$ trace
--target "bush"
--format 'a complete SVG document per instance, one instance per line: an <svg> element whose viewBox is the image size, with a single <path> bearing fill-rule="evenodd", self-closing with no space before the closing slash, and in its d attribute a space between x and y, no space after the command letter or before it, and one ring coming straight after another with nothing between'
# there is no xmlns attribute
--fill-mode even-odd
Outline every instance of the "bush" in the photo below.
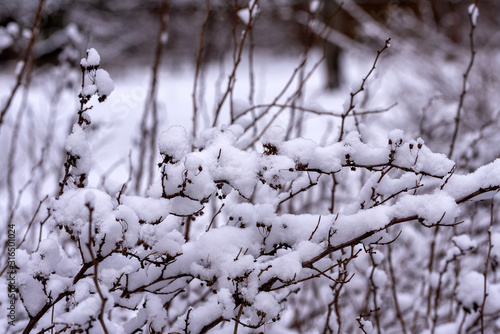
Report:
<svg viewBox="0 0 500 334"><path fill-rule="evenodd" d="M100 68L100 57L95 49L89 49L80 64L77 118L62 148L65 154L57 159L45 158L45 147L33 164L31 175L15 195L15 158L7 158L9 170L1 187L6 190L7 227L1 262L8 293L0 299L3 317L0 323L7 333L139 333L262 333L365 333L404 332L454 333L493 332L498 330L500 287L497 278L500 234L495 225L498 214L494 197L500 188L500 160L488 161L488 155L472 157L466 152L488 150L487 126L474 129L468 116L465 100L475 55L474 38L477 8L471 6L470 62L466 70L457 108L442 136L446 144L433 140L428 147L423 139L398 130L388 131L383 145L372 144L368 138L380 137L381 127L368 124L391 108L376 110L360 108L369 101L367 90L381 58L389 52L390 38L374 55L373 63L361 81L354 84L340 114L302 106L305 84L324 58L312 63L311 45L283 89L269 104L252 104L246 109L236 105L233 94L243 51L259 13L257 3L253 1L240 11L242 32L234 46L232 67L209 121L213 124L200 131L202 108L198 97L203 53L203 29L201 35L193 88L193 123L190 129L175 124L161 133L158 112L158 73L164 40L166 4L162 8L152 79L143 114L137 160L131 162L130 178L118 190L89 186L92 158L90 109L96 101L106 104L115 87L108 72ZM323 145L299 135L308 113L332 121L330 139ZM58 188L45 186L45 180L56 178L44 171L61 160ZM428 125L444 115L419 115L423 138L427 134ZM284 113L290 113L288 129L273 123ZM32 190L33 209L22 196L27 188ZM8 123L13 140L16 132L16 122ZM1 117L9 110L10 98ZM50 137L44 142L57 146ZM18 152L15 143L9 152Z"/></svg>

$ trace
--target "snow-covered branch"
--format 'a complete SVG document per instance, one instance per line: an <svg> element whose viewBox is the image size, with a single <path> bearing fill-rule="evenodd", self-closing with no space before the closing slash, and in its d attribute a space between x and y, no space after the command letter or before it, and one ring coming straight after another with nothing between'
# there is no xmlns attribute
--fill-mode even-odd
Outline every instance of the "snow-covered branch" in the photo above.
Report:
<svg viewBox="0 0 500 334"><path fill-rule="evenodd" d="M202 333L222 322L235 321L243 327L256 328L277 320L286 306L288 295L296 291L297 286L318 277L318 271L324 275L335 266L330 254L363 245L378 244L391 239L387 232L391 227L415 220L425 227L456 225L461 203L500 188L500 178L484 177L498 171L498 160L469 175L452 174L454 163L443 155L431 152L421 141L405 141L402 131L391 131L386 147L373 147L361 142L357 133L349 133L342 142L323 147L310 140L300 139L283 141L283 129L276 128L262 141L263 153L238 149L238 139L243 130L238 126L223 127L206 130L195 144L198 149L193 152L186 131L175 125L160 136L159 147L164 161L160 164L161 178L151 190L151 197L121 196L120 204L102 191L84 188L68 189L51 203L50 234L35 253L19 250L19 291L30 320L27 329L41 328L49 309L62 310L61 299L66 298L65 312L55 311L54 328L86 328L97 320L108 330L153 328L157 331L169 331ZM282 199L304 185L304 174L338 174L342 169L363 168L371 174L357 200L340 212L326 215L308 214L278 214L276 210ZM206 208L206 204L216 197L225 203L218 213L225 217L225 222L209 229L194 222L195 239L186 241L182 233L182 217L196 217ZM167 312L152 306L180 303L186 289L199 289L199 303L192 303L176 321ZM120 325L110 319L107 310L112 306L137 312L126 324ZM249 200L262 187L274 193L274 200L266 204L253 203ZM416 181L425 189L420 194L414 186ZM208 297L201 297L210 291L215 293Z"/></svg>

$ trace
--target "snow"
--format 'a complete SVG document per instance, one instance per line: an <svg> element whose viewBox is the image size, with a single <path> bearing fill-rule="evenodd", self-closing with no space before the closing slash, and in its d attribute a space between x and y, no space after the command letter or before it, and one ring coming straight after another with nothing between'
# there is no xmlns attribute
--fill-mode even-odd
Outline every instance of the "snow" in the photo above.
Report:
<svg viewBox="0 0 500 334"><path fill-rule="evenodd" d="M18 36L20 33L20 28L18 23L14 22L9 22L6 26L6 31L12 36Z"/></svg>
<svg viewBox="0 0 500 334"><path fill-rule="evenodd" d="M248 8L245 8L238 10L237 14L239 18L243 23L248 24L250 20L251 16L250 10Z"/></svg>
<svg viewBox="0 0 500 334"><path fill-rule="evenodd" d="M167 44L169 37L169 36L168 32L162 32L160 39L162 45L163 43L163 45Z"/></svg>
<svg viewBox="0 0 500 334"><path fill-rule="evenodd" d="M123 196L121 201L122 205L132 209L138 219L144 222L151 223L159 222L164 219L169 215L171 208L170 201L162 198L157 198L134 196Z"/></svg>
<svg viewBox="0 0 500 334"><path fill-rule="evenodd" d="M479 168L475 171L466 175L453 175L444 186L443 189L449 194L458 200L467 195L471 194L480 189L487 189L500 184L500 159L496 159L496 160L486 165ZM490 191L481 196L472 197L471 200L474 201L481 199L490 199L497 193L494 191Z"/></svg>
<svg viewBox="0 0 500 334"><path fill-rule="evenodd" d="M8 32L4 27L0 27L0 51L7 48L11 46L13 42L13 40L9 33Z"/></svg>
<svg viewBox="0 0 500 334"><path fill-rule="evenodd" d="M399 129L395 129L391 131L390 131L388 135L389 143L391 146L392 147L399 147L403 143L404 135L404 131L403 131Z"/></svg>
<svg viewBox="0 0 500 334"><path fill-rule="evenodd" d="M381 264L385 257L385 255L380 251L378 250L373 252L372 257L375 265L377 265L377 266Z"/></svg>
<svg viewBox="0 0 500 334"><path fill-rule="evenodd" d="M211 129L204 132L196 144L204 148L202 152L198 153L194 153L194 155L204 160L205 164L202 169L210 173L214 181L223 181L227 182L243 196L250 197L258 180L254 177L258 172L258 154L255 152L249 152L237 149L234 145L243 131L240 126L235 125L230 127L222 126L217 129Z"/></svg>
<svg viewBox="0 0 500 334"><path fill-rule="evenodd" d="M385 148L378 147L374 148L366 144L361 142L361 137L359 133L355 131L351 131L344 138L343 142L345 155L349 155L351 161L356 164L361 165L382 164L388 161L389 154L389 150Z"/></svg>
<svg viewBox="0 0 500 334"><path fill-rule="evenodd" d="M261 142L264 144L270 144L275 146L279 146L280 143L284 140L286 133L284 128L278 125L274 125L269 128L269 129L262 137Z"/></svg>
<svg viewBox="0 0 500 334"><path fill-rule="evenodd" d="M99 94L102 98L109 96L114 89L114 84L110 77L109 73L105 70L101 69L98 69L95 74L95 85Z"/></svg>
<svg viewBox="0 0 500 334"><path fill-rule="evenodd" d="M163 303L159 297L153 294L149 294L146 299L145 306L146 304L146 310L148 314L148 321L149 325L148 328L150 328L156 332L162 332L167 325L168 324L166 311L163 306Z"/></svg>
<svg viewBox="0 0 500 334"><path fill-rule="evenodd" d="M414 301L414 296L411 294L402 292L398 292L397 297L399 306L402 312L404 312L410 309L414 305L415 299Z"/></svg>
<svg viewBox="0 0 500 334"><path fill-rule="evenodd" d="M23 304L27 311L30 316L34 316L42 309L46 302L48 302L48 298L43 291L43 287L41 282L37 281L30 276L26 276L21 273L18 275L19 293L25 296Z"/></svg>
<svg viewBox="0 0 500 334"><path fill-rule="evenodd" d="M186 216L191 215L203 209L203 205L198 202L199 201L194 201L188 198L182 197L176 197L172 200L171 204L172 208L171 211L172 214L180 216Z"/></svg>
<svg viewBox="0 0 500 334"><path fill-rule="evenodd" d="M491 256L496 260L494 261L500 262L500 233L496 232L491 234L491 245L492 243Z"/></svg>
<svg viewBox="0 0 500 334"><path fill-rule="evenodd" d="M473 240L466 234L461 234L463 235L458 235L451 238L454 243L460 250L465 251L471 250L476 248L477 246L477 242Z"/></svg>
<svg viewBox="0 0 500 334"><path fill-rule="evenodd" d="M83 38L82 34L79 32L78 27L77 25L73 23L69 23L66 28L65 31L67 35L72 42L76 44L82 42Z"/></svg>
<svg viewBox="0 0 500 334"><path fill-rule="evenodd" d="M190 316L191 319L197 319L197 321L193 321L189 322L191 332L195 333L199 333L204 326L210 324L214 320L218 318L220 314L224 313L224 310L231 308L231 305L226 305L222 303L225 301L225 297L223 294L221 299L218 293L209 297L207 302L198 307L191 309ZM174 331L178 329L180 333L185 326L186 321L185 317L180 317L177 321L173 329ZM234 310L234 303L233 308Z"/></svg>
<svg viewBox="0 0 500 334"><path fill-rule="evenodd" d="M270 277L278 277L284 281L288 281L293 279L299 276L302 269L302 263L300 255L298 252L294 252L282 251L279 257L278 257L270 263L271 267L267 272Z"/></svg>
<svg viewBox="0 0 500 334"><path fill-rule="evenodd" d="M488 293L485 304L485 312L492 313L496 313L500 311L500 284L496 283L491 283L493 284L488 283L487 286L487 291Z"/></svg>
<svg viewBox="0 0 500 334"><path fill-rule="evenodd" d="M72 288L73 284L73 279L69 277L61 277L60 275L55 274L51 275L50 275L46 288L48 295L53 296L57 296L69 289Z"/></svg>
<svg viewBox="0 0 500 334"><path fill-rule="evenodd" d="M22 31L22 37L26 39L30 39L32 35L32 33L30 29L26 28L25 27Z"/></svg>
<svg viewBox="0 0 500 334"><path fill-rule="evenodd" d="M403 195L397 203L395 211L396 215L407 216L417 215L419 217L423 219L426 224L435 224L439 222L441 224L450 224L454 223L455 219L460 213L460 209L453 198L444 194L437 193L430 195L421 195L417 196L409 195Z"/></svg>
<svg viewBox="0 0 500 334"><path fill-rule="evenodd" d="M171 126L165 131L161 133L159 138L158 143L160 154L173 158L174 162L178 161L190 151L190 145L187 133L184 127L180 126Z"/></svg>
<svg viewBox="0 0 500 334"><path fill-rule="evenodd" d="M54 231L64 231L74 237L78 237L85 241L89 239L88 231L89 217L89 210L86 205L87 201L88 190L80 189L67 189L59 198L52 203L51 212L53 219L51 222L51 229ZM102 191L96 190L91 191L95 195L94 205L92 213L92 222L94 229L92 237L95 245L102 254L107 254L113 250L116 243L120 241L122 237L122 226L116 219L113 210L113 204L110 196ZM90 256L86 249L84 251L85 256Z"/></svg>
<svg viewBox="0 0 500 334"><path fill-rule="evenodd" d="M443 334L456 333L459 331L460 325L457 323L444 323L446 324L441 324L437 326L436 327L434 333L437 334ZM427 332L424 333L427 334Z"/></svg>
<svg viewBox="0 0 500 334"><path fill-rule="evenodd" d="M106 70L101 69L97 69L99 62L99 56L94 48L93 51L88 51L88 57L86 60L85 58L81 60L81 65L84 70L84 80L86 76L89 78L84 84L81 94L84 97L88 100L92 96L96 93L99 97L99 102L105 101L108 96L113 92L114 88L114 84L109 74ZM89 101L84 101L82 102L86 103Z"/></svg>
<svg viewBox="0 0 500 334"><path fill-rule="evenodd" d="M374 268L368 267L366 275L369 276L371 275L374 286L378 289L382 289L385 285L387 282L388 278L386 273L382 270L378 268L372 269Z"/></svg>
<svg viewBox="0 0 500 334"><path fill-rule="evenodd" d="M482 304L484 296L484 275L476 271L472 271L465 274L460 277L458 286L456 292L457 300L461 303L463 307L472 312L472 311L476 312Z"/></svg>
<svg viewBox="0 0 500 334"><path fill-rule="evenodd" d="M24 61L20 61L16 64L15 75L19 75L21 73L22 69L24 66Z"/></svg>
<svg viewBox="0 0 500 334"><path fill-rule="evenodd" d="M88 142L87 137L83 129L79 125L75 124L73 127L72 133L67 137L65 145L65 149L67 153L76 159L76 162L73 167L71 171L72 175L87 175L90 171L92 164L92 156L90 144Z"/></svg>
<svg viewBox="0 0 500 334"><path fill-rule="evenodd" d="M273 294L266 292L260 292L255 296L255 300L252 307L264 313L268 319L276 316L280 311L280 306L276 300Z"/></svg>
<svg viewBox="0 0 500 334"><path fill-rule="evenodd" d="M318 10L320 6L320 1L318 0L314 0L310 2L309 7L309 11L312 13L316 13Z"/></svg>
<svg viewBox="0 0 500 334"><path fill-rule="evenodd" d="M280 153L281 153L289 157L294 161L303 165L308 165L314 158L314 152L317 147L317 143L312 140L303 138L297 138L284 143L279 147Z"/></svg>
<svg viewBox="0 0 500 334"><path fill-rule="evenodd" d="M362 319L361 317L360 322L363 327L363 331L368 334L370 334L374 332L374 328L372 323L370 321L363 318Z"/></svg>
<svg viewBox="0 0 500 334"><path fill-rule="evenodd" d="M93 48L87 50L86 54L86 58L82 58L80 62L80 64L83 68L88 69L96 68L99 66L100 62L100 56L98 52Z"/></svg>
<svg viewBox="0 0 500 334"><path fill-rule="evenodd" d="M77 283L74 288L75 292L74 295L75 301L79 303L84 300L88 298L90 294L92 283L88 279L86 280L82 280Z"/></svg>
<svg viewBox="0 0 500 334"><path fill-rule="evenodd" d="M44 276L47 276L56 271L57 266L60 262L61 258L60 253L59 246L56 240L50 239L44 239L40 244L38 252L34 254L31 260L31 268L34 273L40 274Z"/></svg>
<svg viewBox="0 0 500 334"><path fill-rule="evenodd" d="M238 10L237 14L240 19L240 20L244 22L244 24L248 25L251 19L254 19L255 17L259 12L260 11L257 4L255 0L250 0L247 8L243 8L239 10Z"/></svg>
<svg viewBox="0 0 500 334"><path fill-rule="evenodd" d="M90 85L85 85L82 91L82 94L87 97L89 97L93 95L97 92L97 86L93 84L88 84Z"/></svg>
<svg viewBox="0 0 500 334"><path fill-rule="evenodd" d="M93 215L95 250L107 255L117 247L123 249L106 258L99 266L99 281L104 291L127 281L129 291L151 283L148 289L166 292L156 296L149 292L133 294L128 298L119 297L122 291L114 291L113 296L122 305L137 309L124 327L129 328L145 323L156 331L173 331L167 326L178 317L177 326L181 332L185 325L187 304L194 305L190 315L191 332L195 332L215 318L234 319L239 308L234 301L237 294L251 302L241 317L255 324L257 311L265 312L268 320L282 311L281 297L296 291L285 287L280 291L258 291L273 276L281 279L273 287L308 277L312 271L302 264L321 253L329 246L336 247L383 228L396 219L417 216L426 224L452 224L458 221L460 210L456 200L478 189L499 185L498 161L465 176L458 172L447 178L455 163L444 155L431 151L420 138L415 140L401 130L380 131L381 142L365 135L365 128L347 134L342 142L336 143L336 130L321 118L310 117L319 125L300 138L286 140L286 122L279 121L261 138L261 143L276 145L277 154L265 155L258 144L256 150L242 150L244 131L240 125L220 126L207 129L191 142L188 128L173 125L159 136L158 147L161 154L170 157L170 162L161 164L166 178L152 186L151 197L124 195L119 200L94 187L101 187L95 180L87 189L66 189L63 195L50 203L51 217L43 231L51 236L42 242L38 251L19 250L17 258L20 267L19 284L29 314L35 314L48 300L42 286L32 275L40 274L48 279L47 288L55 294L74 288L72 311L58 316L57 321L84 322L100 308L101 302L91 278L87 277L73 284L72 277L90 257L87 250L81 256L75 247L59 248L59 244L72 245L71 235L88 241L89 213L86 203L94 208ZM337 207L332 215L323 207L314 207L310 214L290 213L304 209L276 205L279 201L309 185L319 173L296 171L301 168L335 174L343 182L339 189L348 205ZM404 223L394 227L403 229L402 237L394 242L393 255L398 261L397 272L419 270L410 267L416 261L427 262L429 235L418 223ZM350 263L348 271L357 275L344 287L354 301L362 294L372 269L374 285L381 289L387 285L384 254L378 248L374 254L375 269L369 267L361 255ZM71 175L91 173L92 158L90 142L99 143L92 132L75 125L64 147L77 160ZM478 301L482 302L484 277L467 259L459 277L457 299L472 311ZM109 110L94 108L96 123L108 116L113 122L137 121L137 104L130 98L144 96L138 91L128 92L117 86L123 94L109 104ZM484 237L460 234L438 240L440 256L450 259L484 245ZM117 152L105 149L97 153L108 162L118 156L126 156L132 127L117 127L106 137L117 143ZM173 80L178 87L166 86L164 100L172 99L168 124L188 124L191 114L167 93L187 88L178 80ZM107 73L95 70L95 84L86 85L89 95L111 93L113 84ZM409 285L397 297L404 313L418 307ZM163 306L176 290L193 291L194 296L181 295L182 306L172 307L169 320ZM493 311L500 309L500 287L489 283L486 309ZM327 268L341 258L338 251L316 263L319 268ZM500 258L500 233L492 233L492 259ZM188 242L184 239L185 217L194 213L198 215L191 222L192 234ZM329 193L330 182L321 191L305 193L312 202ZM209 231L204 233L211 218L221 203L226 204ZM437 285L438 273L423 274L422 282ZM348 160L363 170L359 182L352 175ZM84 66L97 66L99 61L90 49ZM381 236L391 241L390 234L383 230L363 242L378 241ZM394 151L391 174L376 167L388 164L392 150ZM147 261L162 261L168 256L176 258L167 265L158 266ZM367 333L374 328L370 321L361 319ZM318 138L325 127L329 134L324 141ZM421 189L407 191L420 182L426 185ZM206 294L208 298L195 303L192 299ZM437 181L421 176L420 172L433 175ZM451 324L444 324L437 329L454 328ZM398 248L403 241L408 244L405 250ZM370 203L372 193L380 196ZM269 82L270 93L276 84ZM200 203L207 197L212 203ZM331 175L321 175L322 181Z"/></svg>
<svg viewBox="0 0 500 334"><path fill-rule="evenodd" d="M94 293L94 295L83 300L68 312L61 315L60 318L64 322L76 324L88 322L91 317L98 318L98 315L101 308L101 301L98 295Z"/></svg>
<svg viewBox="0 0 500 334"><path fill-rule="evenodd" d="M78 268L69 261L56 240L49 238L41 241L38 251L28 256L24 251L19 251L18 254L19 261L17 263L20 269L17 282L20 292L24 294L25 298L23 303L30 315L35 315L49 300L48 295L56 296L72 287L72 276L76 274ZM46 283L44 287L42 281Z"/></svg>
<svg viewBox="0 0 500 334"><path fill-rule="evenodd" d="M476 4L474 3L468 6L468 12L470 16L472 25L475 26L477 25L477 19L479 15L479 11Z"/></svg>
<svg viewBox="0 0 500 334"><path fill-rule="evenodd" d="M301 241L298 241L298 242L294 247L299 255L300 256L300 260L303 262L308 260L315 255L320 253L324 250L323 249L322 245L321 245L316 242L308 241L309 240L305 240Z"/></svg>

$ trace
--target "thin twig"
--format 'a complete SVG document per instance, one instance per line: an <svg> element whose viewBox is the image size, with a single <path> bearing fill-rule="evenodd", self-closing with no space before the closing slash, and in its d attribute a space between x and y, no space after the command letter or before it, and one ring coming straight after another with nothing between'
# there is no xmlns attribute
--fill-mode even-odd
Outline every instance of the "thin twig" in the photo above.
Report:
<svg viewBox="0 0 500 334"><path fill-rule="evenodd" d="M18 250L23 243L24 243L29 232L41 207L43 203L43 202L47 200L49 196L47 195L41 200L40 200L38 205L32 218L29 223L24 235L21 241L17 246Z"/></svg>
<svg viewBox="0 0 500 334"><path fill-rule="evenodd" d="M342 116L341 126L339 135L338 142L342 141L344 134L345 122L345 118L352 112L353 112L356 105L355 102L355 96L357 95L365 89L365 84L370 75L372 74L375 69L380 56L384 51L390 47L390 37L385 42L385 44L382 49L378 50L373 64L371 68L367 74L362 80L362 82L358 90L350 93L350 99L349 106Z"/></svg>
<svg viewBox="0 0 500 334"><path fill-rule="evenodd" d="M310 241L314 235L318 228L320 224L321 220L321 214L318 219L318 221L316 226L309 238L308 241Z"/></svg>
<svg viewBox="0 0 500 334"><path fill-rule="evenodd" d="M5 105L0 113L0 130L3 123L4 118L12 102L17 90L21 85L26 71L29 63L32 56L32 50L39 33L40 29L40 25L42 17L42 13L45 0L39 0L32 27L30 40L22 61L22 65L21 69L17 75L17 80Z"/></svg>
<svg viewBox="0 0 500 334"><path fill-rule="evenodd" d="M225 203L222 203L221 207L219 209L215 215L213 216L211 221L205 232L208 232L213 224L215 220L216 216L220 214L222 209L225 205Z"/></svg>
<svg viewBox="0 0 500 334"><path fill-rule="evenodd" d="M368 231L350 240L344 242L340 244L334 246L330 245L324 250L321 253L306 261L302 262L302 267L307 268L316 262L320 260L329 254L347 247L352 246L357 244L363 240L375 234L376 233L386 229L391 226L401 223L409 221L416 220L420 217L416 216L418 215L408 216L408 217L392 219L389 223L384 226L380 228Z"/></svg>
<svg viewBox="0 0 500 334"><path fill-rule="evenodd" d="M351 117L355 115L351 114L345 116L341 113L332 111L322 111L310 108L293 105L282 104L278 103L272 104L263 104L255 105L249 108L238 114L235 118L236 120L250 112L262 108L271 108L273 107L285 109L294 109L305 112L311 113L316 115L320 115L336 117L340 118L345 117ZM397 102L389 106L389 107L378 109L369 110L356 112L356 116L360 116L364 115L375 114L386 112L397 106Z"/></svg>
<svg viewBox="0 0 500 334"><path fill-rule="evenodd" d="M240 321L239 320L241 317L243 311L244 305L244 303L243 302L240 306L237 317L236 317L234 329L233 334L237 334L238 329L238 325Z"/></svg>
<svg viewBox="0 0 500 334"><path fill-rule="evenodd" d="M93 278L94 284L102 302L98 318L104 333L107 334L109 333L104 321L104 317L105 305L108 299L108 298L104 296L101 290L99 285L98 274L98 262L95 257L92 245L93 240L92 235L93 214L94 208L91 203L86 203L86 208L87 206L89 212L88 231L88 242L86 245L89 252L91 256L91 261L94 265L94 273Z"/></svg>
<svg viewBox="0 0 500 334"><path fill-rule="evenodd" d="M221 110L221 109L227 98L233 90L236 79L236 73L242 58L242 54L244 49L245 42L256 17L257 6L258 0L255 0L249 10L249 18L241 37L239 46L235 45L235 49L233 55L233 68L229 76L227 85L226 89L218 103L217 107L215 111L215 115L212 126L215 127L217 123ZM231 121L233 118L233 114L231 111Z"/></svg>
<svg viewBox="0 0 500 334"><path fill-rule="evenodd" d="M476 14L473 12L477 11L478 0L475 0L474 5L473 3L474 8L469 13L469 21L471 26L469 34L470 48L470 53L471 55L469 63L463 75L462 88L462 92L461 92L455 118L455 125L452 139L448 156L451 160L453 154L458 133L461 119L461 115L463 107L464 100L468 89L467 86L467 82L472 68L474 63L476 52L474 42L474 32L476 27L476 23L473 17Z"/></svg>
<svg viewBox="0 0 500 334"><path fill-rule="evenodd" d="M390 277L391 281L391 289L395 308L397 317L401 325L401 329L403 334L407 334L404 318L403 318L399 303L397 292L396 283L396 276L394 270L394 268L392 262L392 253L391 244L387 245L388 254L387 265L388 263Z"/></svg>
<svg viewBox="0 0 500 334"><path fill-rule="evenodd" d="M200 36L197 55L196 58L195 76L194 79L192 96L193 110L193 114L192 121L193 125L192 132L192 139L196 138L197 132L197 122L198 110L197 99L196 94L198 90L198 82L202 56L204 51L204 37L207 25L210 17L211 11L210 4L210 0L206 0L206 14L201 27Z"/></svg>
<svg viewBox="0 0 500 334"><path fill-rule="evenodd" d="M140 127L141 131L140 146L139 152L138 167L135 178L136 180L135 189L138 194L141 188L141 182L144 175L147 171L148 178L147 183L151 184L153 179L155 152L158 128L158 104L157 97L158 75L162 54L163 47L165 42L164 37L166 33L167 27L168 0L162 0L159 16L159 29L156 42L156 47L153 65L151 75L151 79L148 96L145 102L143 114ZM151 122L148 123L149 117L151 117ZM149 157L145 156L149 153ZM148 162L147 166L144 165Z"/></svg>
<svg viewBox="0 0 500 334"><path fill-rule="evenodd" d="M481 333L484 334L484 311L486 303L486 300L488 296L487 288L487 284L488 270L490 262L491 250L493 249L492 236L492 230L494 225L495 219L494 220L495 215L494 208L494 196L491 200L490 209L490 222L489 227L487 232L488 234L488 249L486 259L484 266L484 273L483 290L484 288L483 298L479 314L480 314Z"/></svg>

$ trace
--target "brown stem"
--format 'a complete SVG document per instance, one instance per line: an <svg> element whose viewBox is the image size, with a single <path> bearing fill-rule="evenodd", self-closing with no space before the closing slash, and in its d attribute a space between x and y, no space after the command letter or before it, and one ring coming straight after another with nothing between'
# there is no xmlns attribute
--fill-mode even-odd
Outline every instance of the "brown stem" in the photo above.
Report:
<svg viewBox="0 0 500 334"><path fill-rule="evenodd" d="M206 333L213 328L223 321L224 321L224 318L221 316L220 316L208 324L203 327L200 332L200 334L202 334Z"/></svg>
<svg viewBox="0 0 500 334"><path fill-rule="evenodd" d="M377 55L371 68L367 75L363 79L360 88L356 91L350 94L350 103L348 109L342 116L341 126L339 135L338 142L342 141L344 133L345 121L346 117L352 112L354 111L355 106L354 99L356 95L363 91L364 91L364 87L367 80L372 73L375 69L380 56L385 50L389 48L390 44L390 37L385 42L384 47L380 50L377 51Z"/></svg>
<svg viewBox="0 0 500 334"><path fill-rule="evenodd" d="M484 270L484 277L483 286L484 292L483 299L479 313L480 315L481 333L484 334L484 311L486 300L488 296L487 289L487 283L488 269L490 261L491 251L493 247L492 240L492 236L491 232L494 225L494 197L491 201L490 210L490 222L489 227L487 232L488 234L488 250Z"/></svg>
<svg viewBox="0 0 500 334"><path fill-rule="evenodd" d="M391 280L391 289L393 297L396 313L398 319L401 325L402 333L405 334L407 333L404 319L400 308L399 303L397 296L396 281L396 277L392 263L392 252L391 245L389 244L387 245L388 253L388 261L389 272Z"/></svg>
<svg viewBox="0 0 500 334"><path fill-rule="evenodd" d="M211 12L210 5L210 1L206 0L206 13L201 29L199 42L198 51L196 58L196 62L195 75L193 87L192 97L193 107L193 116L192 120L193 124L192 135L192 139L196 138L197 130L197 122L198 110L197 99L196 95L198 88L198 81L201 64L201 59L203 54L204 48L204 36Z"/></svg>
<svg viewBox="0 0 500 334"><path fill-rule="evenodd" d="M248 22L246 25L241 38L239 46L235 45L235 49L233 55L233 68L229 76L227 86L225 91L217 105L214 120L212 125L214 128L217 124L218 118L220 114L221 109L227 98L232 92L236 81L236 73L242 58L243 49L244 49L245 42L254 22L257 8L257 0L253 2L253 6L249 9L250 13ZM233 114L231 111L231 119L234 119Z"/></svg>
<svg viewBox="0 0 500 334"><path fill-rule="evenodd" d="M464 99L466 95L467 91L467 82L472 68L474 63L476 52L474 44L474 33L476 26L474 21L473 23L473 11L469 15L469 20L471 27L469 34L470 46L470 51L471 57L468 65L463 75L462 87L462 91L460 96L455 118L455 125L452 139L448 156L451 160L453 154L458 133L461 119L461 115L463 107ZM475 0L474 5L477 11L478 0Z"/></svg>
<svg viewBox="0 0 500 334"><path fill-rule="evenodd" d="M373 256L374 249L368 249L368 253L370 257L370 261L372 265L372 268L369 276L370 284L370 288L372 296L373 304L373 312L375 319L375 324L377 329L377 333L381 333L380 321L380 317L379 312L380 308L378 305L377 296L377 292L378 288L375 283L373 276L375 272L377 265Z"/></svg>
<svg viewBox="0 0 500 334"><path fill-rule="evenodd" d="M242 303L240 306L237 317L236 317L234 329L233 334L237 334L239 321L242 314L243 308L244 308L244 304Z"/></svg>
<svg viewBox="0 0 500 334"><path fill-rule="evenodd" d="M17 80L15 85L12 90L10 95L4 107L0 113L0 129L3 122L3 120L12 102L18 88L21 86L24 75L30 62L29 60L32 56L32 49L38 36L42 14L43 7L45 0L39 0L37 10L34 17L33 26L31 30L31 37L28 46L24 55L22 67L17 76Z"/></svg>
<svg viewBox="0 0 500 334"><path fill-rule="evenodd" d="M140 192L142 178L145 173L147 173L149 185L153 179L153 168L155 156L155 152L158 128L158 105L157 96L158 74L164 42L163 37L166 32L167 27L166 16L168 12L168 0L162 0L161 5L159 19L159 29L157 37L155 55L151 75L151 80L148 97L146 99L140 127L141 131L139 157L138 161L139 165L136 174L136 181L135 188L136 192ZM151 121L148 125L149 116L151 116ZM145 156L149 153L149 157ZM148 164L145 166L147 160Z"/></svg>
<svg viewBox="0 0 500 334"><path fill-rule="evenodd" d="M46 303L42 308L35 316L31 317L29 322L23 331L22 334L29 334L34 328L38 322L50 309L52 307L62 299L73 294L75 292L73 291L66 291L62 293L52 302Z"/></svg>
<svg viewBox="0 0 500 334"><path fill-rule="evenodd" d="M92 259L92 263L94 263L94 273L93 278L94 284L102 302L98 318L104 333L107 334L109 333L104 321L104 315L105 305L108 299L103 294L101 290L99 285L98 274L98 262L95 257L92 245L93 240L92 237L92 231L93 215L94 207L88 202L86 205L89 211L88 234L89 234L88 238L87 248L90 254Z"/></svg>
<svg viewBox="0 0 500 334"><path fill-rule="evenodd" d="M415 220L419 218L417 215L407 217L403 218L396 218L390 221L388 224L383 227L366 232L361 235L343 243L335 246L330 245L322 252L311 259L306 261L302 262L302 267L306 268L310 268L316 262L320 260L329 254L342 249L343 248L355 245L378 232L388 228L388 227L404 222Z"/></svg>
<svg viewBox="0 0 500 334"><path fill-rule="evenodd" d="M225 203L222 203L221 207L219 209L215 215L213 216L211 221L205 232L208 232L213 224L215 220L216 216L220 214L222 209L225 205Z"/></svg>

